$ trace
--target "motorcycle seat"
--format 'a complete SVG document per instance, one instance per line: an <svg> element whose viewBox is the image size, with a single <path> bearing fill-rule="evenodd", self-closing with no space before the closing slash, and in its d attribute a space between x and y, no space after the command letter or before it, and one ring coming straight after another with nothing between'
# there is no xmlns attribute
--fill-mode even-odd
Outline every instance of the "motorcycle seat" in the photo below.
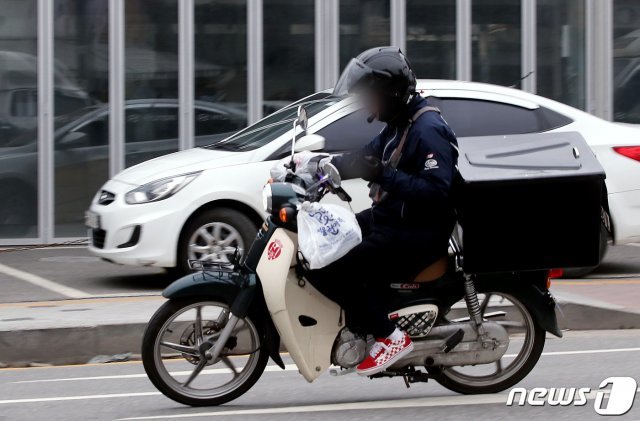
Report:
<svg viewBox="0 0 640 421"><path fill-rule="evenodd" d="M414 278L413 283L420 283L431 282L442 278L446 274L448 266L449 260L447 256L443 256L430 265L424 269Z"/></svg>

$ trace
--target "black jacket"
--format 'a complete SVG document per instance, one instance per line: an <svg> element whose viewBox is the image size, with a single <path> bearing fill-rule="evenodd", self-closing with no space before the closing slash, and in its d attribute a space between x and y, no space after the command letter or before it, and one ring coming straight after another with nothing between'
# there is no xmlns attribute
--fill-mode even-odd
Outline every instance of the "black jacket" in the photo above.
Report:
<svg viewBox="0 0 640 421"><path fill-rule="evenodd" d="M372 216L375 224L398 226L439 231L444 235L450 235L455 219L452 198L452 188L457 172L457 141L454 133L438 112L428 111L418 117L409 130L401 158L396 169L385 166L379 183L388 194L387 198L381 202L372 206ZM357 167L357 161L367 155L373 155L386 162L398 144L409 120L420 108L429 105L428 101L417 95L410 103L406 115L395 120L400 122L396 125L388 124L373 140L360 151L334 158L333 161L340 172L348 178L355 176L353 169Z"/></svg>

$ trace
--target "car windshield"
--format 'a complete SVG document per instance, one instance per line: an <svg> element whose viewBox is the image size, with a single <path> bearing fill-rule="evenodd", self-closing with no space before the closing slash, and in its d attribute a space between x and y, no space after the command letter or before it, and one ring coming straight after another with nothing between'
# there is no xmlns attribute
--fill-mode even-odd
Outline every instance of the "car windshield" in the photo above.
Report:
<svg viewBox="0 0 640 421"><path fill-rule="evenodd" d="M232 151L247 151L259 148L269 143L293 128L292 124L297 115L297 107L302 104L305 108L308 116L311 117L339 102L340 98L333 97L326 93L312 96L296 103L290 105L272 114L260 121L225 139L210 145L203 147L209 149L220 149Z"/></svg>

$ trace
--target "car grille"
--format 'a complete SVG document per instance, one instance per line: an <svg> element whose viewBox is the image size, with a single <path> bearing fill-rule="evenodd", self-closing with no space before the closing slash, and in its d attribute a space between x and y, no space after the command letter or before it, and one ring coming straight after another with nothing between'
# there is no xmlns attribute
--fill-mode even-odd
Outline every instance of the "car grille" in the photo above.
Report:
<svg viewBox="0 0 640 421"><path fill-rule="evenodd" d="M98 200L98 204L103 205L108 205L112 203L115 199L115 194L112 193L105 190L101 190Z"/></svg>
<svg viewBox="0 0 640 421"><path fill-rule="evenodd" d="M102 229L92 229L92 243L94 247L102 249L104 248L104 246L106 238L106 231Z"/></svg>

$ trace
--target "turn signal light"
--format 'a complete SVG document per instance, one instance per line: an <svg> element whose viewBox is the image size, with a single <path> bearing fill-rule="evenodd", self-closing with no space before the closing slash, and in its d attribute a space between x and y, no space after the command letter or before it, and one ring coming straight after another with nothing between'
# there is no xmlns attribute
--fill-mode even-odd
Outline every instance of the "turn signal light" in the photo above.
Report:
<svg viewBox="0 0 640 421"><path fill-rule="evenodd" d="M284 207L280 209L279 214L279 218L282 223L287 223L288 221L288 216L287 209L288 208Z"/></svg>
<svg viewBox="0 0 640 421"><path fill-rule="evenodd" d="M617 153L631 159L638 161L640 161L640 146L622 146L618 147L614 147L613 150Z"/></svg>

